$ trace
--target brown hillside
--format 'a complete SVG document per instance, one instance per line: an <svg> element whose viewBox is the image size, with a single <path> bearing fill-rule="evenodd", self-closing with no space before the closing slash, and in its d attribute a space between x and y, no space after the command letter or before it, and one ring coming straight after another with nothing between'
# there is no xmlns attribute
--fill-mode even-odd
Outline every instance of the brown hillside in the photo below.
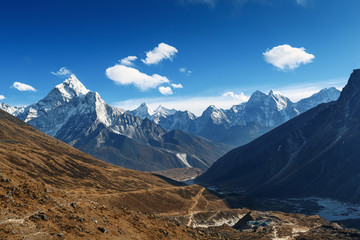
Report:
<svg viewBox="0 0 360 240"><path fill-rule="evenodd" d="M47 239L51 237L57 238L57 234L76 239L80 237L95 236L102 233L97 227L104 227L108 233L106 237L111 235L134 239L156 239L169 234L186 239L196 231L176 225L153 215L155 213L187 213L189 208L193 206L193 199L203 188L199 186L184 186L177 182L149 173L140 172L126 169L105 163L43 133L23 122L0 110L0 174L1 198L0 233L15 237L20 236L31 239ZM227 208L223 201L210 195L209 208ZM70 203L76 203L76 207L72 207ZM148 214L143 214L137 211L144 211Z"/></svg>
<svg viewBox="0 0 360 240"><path fill-rule="evenodd" d="M223 200L204 188L196 185L187 186L160 176L126 169L105 163L81 152L39 131L4 112L0 112L0 239L274 239L278 237L293 237L291 239L324 239L357 239L359 235L332 225L318 216L309 217L304 215L253 211L251 218L269 222L269 226L255 229L236 230L226 225L220 226L224 223L235 223L250 211L246 209L229 209Z"/></svg>

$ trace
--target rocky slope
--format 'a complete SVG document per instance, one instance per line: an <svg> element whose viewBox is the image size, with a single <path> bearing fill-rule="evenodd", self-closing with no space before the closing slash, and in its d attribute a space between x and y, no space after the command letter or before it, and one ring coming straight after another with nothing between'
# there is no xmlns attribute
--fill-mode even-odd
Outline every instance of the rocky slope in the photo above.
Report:
<svg viewBox="0 0 360 240"><path fill-rule="evenodd" d="M28 106L20 111L7 107L9 112L45 133L54 137L105 161L125 167L133 169L148 171L164 170L174 168L194 167L206 169L219 157L230 149L225 146L215 145L210 142L182 132L176 132L179 137L175 142L168 138L172 135L152 121L133 116L122 109L110 106L102 99L98 93L89 90L73 75L68 79L58 85L44 98L38 102ZM195 152L189 142L197 142L197 147ZM156 113L160 114L165 111L159 108Z"/></svg>
<svg viewBox="0 0 360 240"><path fill-rule="evenodd" d="M267 94L257 91L252 94L248 102L236 105L227 110L219 109L214 106L210 106L198 117L187 111L179 111L171 110L160 107L157 109L162 109L162 114L157 113L159 110L152 112L144 102L139 108L128 112L142 118L147 118L155 121L161 126L166 129L179 129L217 142L221 142L229 145L236 146L246 144L261 135L302 113L320 104L337 100L341 92L335 88L326 88L308 98L303 99L298 102L294 103L278 92L272 90Z"/></svg>
<svg viewBox="0 0 360 240"><path fill-rule="evenodd" d="M277 239L281 237L291 239L359 239L359 234L330 223L319 217L275 212L250 211L246 209L229 209L222 198L199 186L185 186L177 182L148 173L126 169L105 163L37 130L29 125L0 110L0 236L4 239Z"/></svg>
<svg viewBox="0 0 360 240"><path fill-rule="evenodd" d="M358 144L360 140L360 70L354 70L346 86L343 90L339 99L335 102L320 105L306 112L244 146L233 150L217 161L208 171L198 178L197 182L238 191L243 191L257 196L274 197L303 197L314 196L331 198L345 201L360 202L359 172L360 168L359 160L360 151Z"/></svg>

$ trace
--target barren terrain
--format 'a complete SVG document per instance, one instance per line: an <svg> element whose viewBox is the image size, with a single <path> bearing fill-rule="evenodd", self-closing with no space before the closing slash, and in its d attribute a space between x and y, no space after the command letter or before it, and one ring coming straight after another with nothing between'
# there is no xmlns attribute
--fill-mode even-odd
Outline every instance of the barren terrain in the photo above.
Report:
<svg viewBox="0 0 360 240"><path fill-rule="evenodd" d="M4 112L0 111L0 239L141 239L313 239L319 235L325 239L356 239L360 237L356 232L343 229L317 216L308 216L297 214L287 214L279 212L265 212L251 211L251 220L261 223L269 219L267 226L251 226L250 222L243 220L242 228L232 228L233 225L241 225L241 219L248 215L250 209L230 209L226 201L210 191L198 185L187 186L178 182L157 175L125 169L105 163L44 134L32 127Z"/></svg>

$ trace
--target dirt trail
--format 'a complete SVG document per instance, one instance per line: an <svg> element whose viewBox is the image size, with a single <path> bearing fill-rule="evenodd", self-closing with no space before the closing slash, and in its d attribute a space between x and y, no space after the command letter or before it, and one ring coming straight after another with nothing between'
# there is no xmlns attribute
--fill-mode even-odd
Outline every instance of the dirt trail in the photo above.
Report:
<svg viewBox="0 0 360 240"><path fill-rule="evenodd" d="M8 219L1 221L0 220L0 224L15 223L23 224L25 220L29 218L35 214L39 213L39 211L36 211L32 213L23 217L24 218L19 218L17 217Z"/></svg>
<svg viewBox="0 0 360 240"><path fill-rule="evenodd" d="M121 192L117 192L118 195L124 195L138 193L145 193L159 191L165 190L163 191L169 190L173 190L171 189L177 190L181 189L181 187L175 186L168 186L164 187L153 187L144 189L134 190L130 190ZM112 193L108 193L110 194L104 193L101 194L104 196L111 196L114 194ZM186 187L185 185L184 187Z"/></svg>
<svg viewBox="0 0 360 240"><path fill-rule="evenodd" d="M187 224L187 226L191 226L191 224L193 220L194 214L197 213L193 210L195 209L197 204L198 204L198 202L202 195L205 189L206 188L202 188L197 194L194 198L194 202L193 204L189 209L187 214L189 215L189 220Z"/></svg>

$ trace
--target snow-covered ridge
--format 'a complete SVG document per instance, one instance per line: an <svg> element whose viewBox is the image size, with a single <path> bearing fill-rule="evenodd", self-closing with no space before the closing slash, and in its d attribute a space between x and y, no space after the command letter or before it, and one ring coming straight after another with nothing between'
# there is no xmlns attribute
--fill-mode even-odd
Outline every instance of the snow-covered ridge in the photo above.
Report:
<svg viewBox="0 0 360 240"><path fill-rule="evenodd" d="M270 127L275 127L308 110L319 104L337 100L340 95L340 91L333 87L323 89L311 96L294 103L288 98L282 95L280 92L272 90L267 94L260 91L255 91L251 96L249 100L239 105L235 105L228 109L219 109L212 105L203 112L201 116L197 117L189 111L177 111L173 109L168 109L160 106L154 111L145 103L141 104L137 109L128 112L143 119L147 118L154 121L167 129L178 129L193 132L191 133L201 132L200 128L204 128L204 125L209 124L222 125L226 128L233 126L245 126L250 123L259 123L263 126Z"/></svg>
<svg viewBox="0 0 360 240"><path fill-rule="evenodd" d="M146 118L151 120L155 122L156 123L158 123L160 118L166 118L167 116L175 114L177 111L174 109L168 109L160 105L153 111L150 108L146 103L142 103L139 107L134 110L131 111L127 111L131 114L142 119L144 119Z"/></svg>
<svg viewBox="0 0 360 240"><path fill-rule="evenodd" d="M23 112L26 106L18 106L20 107L15 106L11 106L5 103L0 103L0 109L1 109L15 116Z"/></svg>

